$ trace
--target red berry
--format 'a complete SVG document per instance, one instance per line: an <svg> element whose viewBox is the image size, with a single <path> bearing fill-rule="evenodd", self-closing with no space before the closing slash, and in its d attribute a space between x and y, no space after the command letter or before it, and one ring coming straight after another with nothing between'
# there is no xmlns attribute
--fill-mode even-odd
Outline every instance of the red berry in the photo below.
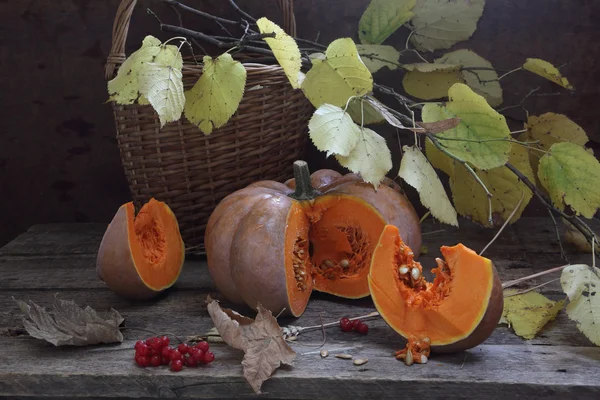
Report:
<svg viewBox="0 0 600 400"><path fill-rule="evenodd" d="M207 364L213 362L215 357L214 354L210 351L204 353L203 361Z"/></svg>
<svg viewBox="0 0 600 400"><path fill-rule="evenodd" d="M187 354L189 349L187 344L184 343L180 343L177 348L180 353L183 354Z"/></svg>
<svg viewBox="0 0 600 400"><path fill-rule="evenodd" d="M146 338L145 344L146 342L146 345L150 346L152 342L154 342L155 339L156 341L156 337L151 337L147 339Z"/></svg>
<svg viewBox="0 0 600 400"><path fill-rule="evenodd" d="M204 341L200 341L202 342L197 343L194 347L203 351L204 353L208 351L209 350L209 346L208 342Z"/></svg>
<svg viewBox="0 0 600 400"><path fill-rule="evenodd" d="M361 321L359 320L355 320L351 321L351 326L353 330L357 330L356 329Z"/></svg>
<svg viewBox="0 0 600 400"><path fill-rule="evenodd" d="M169 365L169 364L171 361L169 357L162 357L161 364L164 365Z"/></svg>
<svg viewBox="0 0 600 400"><path fill-rule="evenodd" d="M135 344L134 348L137 352L138 350L141 346L146 346L145 341L138 340Z"/></svg>
<svg viewBox="0 0 600 400"><path fill-rule="evenodd" d="M161 365L162 361L162 357L159 355L153 355L150 360L150 365L157 367Z"/></svg>
<svg viewBox="0 0 600 400"><path fill-rule="evenodd" d="M181 371L181 370L183 366L183 361L180 359L178 359L171 362L171 370L176 371L174 372Z"/></svg>
<svg viewBox="0 0 600 400"><path fill-rule="evenodd" d="M170 354L170 357L171 361L180 360L184 359L183 358L183 356L177 349L173 349Z"/></svg>
<svg viewBox="0 0 600 400"><path fill-rule="evenodd" d="M140 356L136 356L135 359L136 363L141 367L147 367L150 363L150 359L148 356L142 355L138 355Z"/></svg>
<svg viewBox="0 0 600 400"><path fill-rule="evenodd" d="M150 348L159 352L160 352L163 346L162 347L162 342L160 339L156 338L154 338L154 340L149 344Z"/></svg>
<svg viewBox="0 0 600 400"><path fill-rule="evenodd" d="M367 334L368 332L368 325L364 323L361 322L356 329L357 332L361 334Z"/></svg>
<svg viewBox="0 0 600 400"><path fill-rule="evenodd" d="M350 322L349 318L345 317L342 317L340 320L340 325L349 323Z"/></svg>
<svg viewBox="0 0 600 400"><path fill-rule="evenodd" d="M136 349L136 354L142 356L149 356L151 351L150 347L149 347L145 344L141 344L137 350Z"/></svg>
<svg viewBox="0 0 600 400"><path fill-rule="evenodd" d="M161 349L161 354L163 358L169 358L170 360L170 355L173 350L173 348L169 346L166 346Z"/></svg>
<svg viewBox="0 0 600 400"><path fill-rule="evenodd" d="M169 337L165 336L161 336L159 339L161 343L161 347L164 347L169 345L170 344L170 340Z"/></svg>
<svg viewBox="0 0 600 400"><path fill-rule="evenodd" d="M204 362L204 351L201 351L203 350L197 348L193 348L191 351L190 356L196 360L196 362Z"/></svg>
<svg viewBox="0 0 600 400"><path fill-rule="evenodd" d="M340 326L342 331L347 332L352 330L352 324L350 320L347 318L345 317L340 319Z"/></svg>
<svg viewBox="0 0 600 400"><path fill-rule="evenodd" d="M187 357L186 358L186 365L190 367L194 367L197 366L198 362L194 357L190 356L189 356Z"/></svg>

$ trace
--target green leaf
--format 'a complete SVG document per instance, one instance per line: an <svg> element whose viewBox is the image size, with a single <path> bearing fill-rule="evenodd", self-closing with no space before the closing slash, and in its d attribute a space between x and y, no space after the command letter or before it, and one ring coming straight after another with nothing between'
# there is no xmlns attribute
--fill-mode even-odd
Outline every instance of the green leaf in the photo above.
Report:
<svg viewBox="0 0 600 400"><path fill-rule="evenodd" d="M139 90L138 75L140 67L147 62L152 62L161 49L161 41L153 36L149 35L144 38L141 48L129 55L118 70L117 75L107 83L107 87L109 96L109 100L114 101L118 104L132 104L140 97Z"/></svg>
<svg viewBox="0 0 600 400"><path fill-rule="evenodd" d="M312 58L313 65L306 75L302 88L306 96L316 108L326 103L344 108L349 98L353 96L360 97L372 91L373 87L373 79L371 74L360 58L354 42L349 38L343 38L333 41L327 48L324 59Z"/></svg>
<svg viewBox="0 0 600 400"><path fill-rule="evenodd" d="M573 90L574 88L569 82L567 78L563 76L557 68L552 64L544 60L535 58L528 58L523 66L524 69L538 75L555 83L563 87L568 89Z"/></svg>
<svg viewBox="0 0 600 400"><path fill-rule="evenodd" d="M275 57L289 80L292 87L296 89L300 87L299 79L301 66L301 56L300 51L294 38L290 36L276 24L264 17L255 21L261 33L274 33L277 35L273 38L263 38L272 50Z"/></svg>
<svg viewBox="0 0 600 400"><path fill-rule="evenodd" d="M600 269L581 264L567 266L561 273L561 285L564 292L569 298L569 303L566 308L566 312L569 318L577 323L577 328L595 345L600 346L600 294L598 291L600 288Z"/></svg>
<svg viewBox="0 0 600 400"><path fill-rule="evenodd" d="M461 74L466 84L474 90L478 94L484 97L490 106L495 107L501 104L503 95L497 72L493 70L493 65L488 61L471 50L465 49L462 49L447 53L434 61L438 63L462 66ZM473 70L468 68L487 68L492 70L480 69L482 70Z"/></svg>
<svg viewBox="0 0 600 400"><path fill-rule="evenodd" d="M548 192L554 204L561 209L565 204L571 207L577 214L581 214L586 218L592 218L600 204L600 166L600 162L580 145L568 142L560 142L552 145L549 151L540 160L538 171L538 177L542 185Z"/></svg>
<svg viewBox="0 0 600 400"><path fill-rule="evenodd" d="M214 59L209 56L204 56L203 60L204 66L202 75L190 90L186 92L185 117L193 124L197 125L205 135L209 135L212 131L226 124L237 109L244 93L247 73L243 65L238 61L234 60L229 53L225 53Z"/></svg>
<svg viewBox="0 0 600 400"><path fill-rule="evenodd" d="M150 103L159 116L161 129L166 123L179 120L183 111L185 103L184 88L182 78L182 71L183 61L180 52L176 46L162 46L159 52L154 58L154 62L145 62L140 66L138 76L140 94Z"/></svg>
<svg viewBox="0 0 600 400"><path fill-rule="evenodd" d="M377 188L380 183L392 167L392 160L390 151L384 138L383 138L375 132L367 128L361 128L361 136L358 143L348 157L337 155L336 158L341 165L346 168L355 173L360 174L364 181L372 184Z"/></svg>
<svg viewBox="0 0 600 400"><path fill-rule="evenodd" d="M402 82L405 92L414 97L425 100L431 100L446 97L450 88L456 83L460 83L464 82L463 78L458 66L441 70L435 70L431 72L421 72L417 70L406 73L403 78Z"/></svg>
<svg viewBox="0 0 600 400"><path fill-rule="evenodd" d="M372 74L376 72L381 68L386 67L391 70L395 70L399 65L400 52L391 46L385 45L356 45L359 55L366 66Z"/></svg>
<svg viewBox="0 0 600 400"><path fill-rule="evenodd" d="M408 25L413 31L411 42L418 50L429 51L448 48L457 43L469 39L477 27L477 23L483 12L485 0L417 0L416 4L412 11L415 14Z"/></svg>
<svg viewBox="0 0 600 400"><path fill-rule="evenodd" d="M342 108L329 104L324 104L315 111L308 124L310 137L315 146L318 150L326 152L328 157L332 154L347 156L350 154L357 144L361 135L360 127L353 122L349 114L345 112Z"/></svg>
<svg viewBox="0 0 600 400"><path fill-rule="evenodd" d="M460 64L455 64L445 63L447 64L439 63L428 63L423 62L419 63L405 64L402 67L408 71L429 72L451 72L456 71L460 69Z"/></svg>
<svg viewBox="0 0 600 400"><path fill-rule="evenodd" d="M353 98L350 102L348 106L347 111L350 115L355 123L360 125L362 124L366 125L382 123L386 121L384 117L372 106L370 102L364 100L364 98Z"/></svg>
<svg viewBox="0 0 600 400"><path fill-rule="evenodd" d="M474 169L475 172L494 197L491 197L493 222L495 226L502 225L508 218L523 196L523 200L510 222L511 224L517 221L530 201L533 195L527 186L513 173L505 165L487 170ZM489 226L489 204L487 195L482 187L462 164L456 162L442 153L440 157L445 157L453 168L450 180L450 186L455 207L458 213L484 226ZM533 181L534 176L530 165L526 148L513 143L510 156L508 161L528 178Z"/></svg>
<svg viewBox="0 0 600 400"><path fill-rule="evenodd" d="M436 135L441 144L451 153L479 169L488 169L504 165L508 159L511 146L509 141L510 133L505 118L490 106L483 97L475 93L466 84L458 83L452 86L448 93L450 100L445 106L432 104L426 104L422 113L423 122L432 122L457 117L462 119L457 127Z"/></svg>
<svg viewBox="0 0 600 400"><path fill-rule="evenodd" d="M364 44L380 44L384 41L401 26L410 19L414 15L410 10L415 6L415 0L371 0L371 1L361 17L358 28L360 41Z"/></svg>
<svg viewBox="0 0 600 400"><path fill-rule="evenodd" d="M565 301L552 301L539 293L532 291L522 294L513 294L518 292L512 289L508 289L504 291L505 298L502 318L504 322L510 325L517 335L529 340L534 338L548 322L553 321L564 305Z"/></svg>
<svg viewBox="0 0 600 400"><path fill-rule="evenodd" d="M431 215L444 223L458 227L457 213L452 205L438 176L433 168L419 149L413 146L411 147L405 145L402 150L404 150L398 175L419 192L421 203L431 211Z"/></svg>

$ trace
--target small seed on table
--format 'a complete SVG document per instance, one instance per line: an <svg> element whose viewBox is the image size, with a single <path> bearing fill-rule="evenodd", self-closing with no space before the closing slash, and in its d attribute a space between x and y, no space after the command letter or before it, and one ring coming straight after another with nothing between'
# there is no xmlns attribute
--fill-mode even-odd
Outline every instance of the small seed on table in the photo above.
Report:
<svg viewBox="0 0 600 400"><path fill-rule="evenodd" d="M403 265L399 267L399 273L403 275L407 273L408 273L409 269L408 266L404 265Z"/></svg>
<svg viewBox="0 0 600 400"><path fill-rule="evenodd" d="M406 353L405 362L405 364L409 366L413 364L413 358L412 354L410 350L409 349Z"/></svg>
<svg viewBox="0 0 600 400"><path fill-rule="evenodd" d="M336 358L345 359L352 359L352 356L348 354L340 353L342 354L336 354L335 356Z"/></svg>
<svg viewBox="0 0 600 400"><path fill-rule="evenodd" d="M320 354L322 358L326 358L329 354L328 350L322 350L321 349Z"/></svg>
<svg viewBox="0 0 600 400"><path fill-rule="evenodd" d="M353 361L353 364L359 366L367 363L368 361L368 359L357 359Z"/></svg>
<svg viewBox="0 0 600 400"><path fill-rule="evenodd" d="M414 280L417 280L420 276L420 270L418 268L414 267L411 271L411 275Z"/></svg>
<svg viewBox="0 0 600 400"><path fill-rule="evenodd" d="M421 364L423 364L427 363L428 359L427 356L423 355L421 355Z"/></svg>

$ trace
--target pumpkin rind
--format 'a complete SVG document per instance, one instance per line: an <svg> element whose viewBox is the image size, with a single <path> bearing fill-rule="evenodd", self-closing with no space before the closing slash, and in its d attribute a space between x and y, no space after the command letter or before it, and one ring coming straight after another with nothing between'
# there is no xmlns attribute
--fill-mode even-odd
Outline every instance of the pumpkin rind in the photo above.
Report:
<svg viewBox="0 0 600 400"><path fill-rule="evenodd" d="M428 337L431 343L431 350L438 353L457 352L477 346L488 338L495 328L501 316L503 305L502 287L495 267L492 261L478 255L460 243L454 246L442 246L441 250L446 262L438 259L438 269L434 270L436 277L433 283L425 282L421 276L418 282L407 284L412 280L398 271L400 266L421 269L420 264L413 261L410 251L400 237L397 227L388 224L383 232L373 255L368 279L371 296L378 311L389 326L406 339Z"/></svg>

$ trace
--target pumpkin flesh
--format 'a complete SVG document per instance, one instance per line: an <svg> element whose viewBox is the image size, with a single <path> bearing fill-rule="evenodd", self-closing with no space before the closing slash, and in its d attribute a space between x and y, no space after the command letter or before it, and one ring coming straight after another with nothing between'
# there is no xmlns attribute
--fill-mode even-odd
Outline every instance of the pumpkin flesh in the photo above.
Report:
<svg viewBox="0 0 600 400"><path fill-rule="evenodd" d="M415 261L411 250L402 240L396 227L388 224L384 229L379 240L371 263L368 280L372 298L378 310L389 326L405 338L430 338L432 351L459 351L478 345L488 337L499 320L503 304L500 282L492 261L477 254L460 243L454 246L442 246L441 250L444 260L436 259L438 267L431 271L435 276L434 282L428 282L424 279L420 263ZM411 276L412 267L419 269L419 278L415 281ZM408 272L401 273L403 265L408 267Z"/></svg>

